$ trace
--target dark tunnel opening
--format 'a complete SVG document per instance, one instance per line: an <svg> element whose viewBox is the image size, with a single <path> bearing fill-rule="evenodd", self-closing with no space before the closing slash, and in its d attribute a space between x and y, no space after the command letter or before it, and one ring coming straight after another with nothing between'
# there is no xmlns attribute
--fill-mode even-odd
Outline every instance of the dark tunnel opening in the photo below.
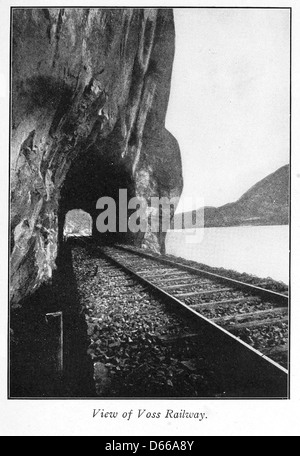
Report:
<svg viewBox="0 0 300 456"><path fill-rule="evenodd" d="M61 193L59 216L59 244L61 245L65 239L64 232L67 214L71 211L76 209L80 209L90 215L92 220L92 229L90 234L97 242L102 244L123 243L132 243L136 241L137 236L134 237L127 229L120 229L120 215L119 206L126 203L126 211L128 218L131 212L127 210L128 201L135 196L135 189L131 167L127 164L126 160L120 161L120 155L117 153L117 144L110 144L108 140L101 149L94 146L89 147L88 151L73 163L66 177ZM116 218L115 229L111 230L109 226L105 232L100 232L97 226L97 219L101 212L108 208L97 209L97 203L100 198L110 198L114 201L116 210L115 213ZM116 153L112 153L115 147ZM120 202L120 190L122 194Z"/></svg>

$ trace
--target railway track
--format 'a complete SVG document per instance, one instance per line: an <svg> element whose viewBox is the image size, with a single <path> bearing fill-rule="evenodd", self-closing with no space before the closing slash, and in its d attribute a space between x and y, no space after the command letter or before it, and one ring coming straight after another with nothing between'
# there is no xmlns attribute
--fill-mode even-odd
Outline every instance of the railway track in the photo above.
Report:
<svg viewBox="0 0 300 456"><path fill-rule="evenodd" d="M223 372L236 378L236 382L252 385L255 391L255 384L259 385L267 397L288 397L288 322L289 315L288 296L204 271L125 246L99 247L89 242L89 248L94 248L112 265L124 271L134 279L169 304L173 311L179 312L188 322L191 329L189 333L163 336L165 343L177 343L181 339L191 339L204 338L212 348ZM117 276L117 272L112 272L112 277Z"/></svg>

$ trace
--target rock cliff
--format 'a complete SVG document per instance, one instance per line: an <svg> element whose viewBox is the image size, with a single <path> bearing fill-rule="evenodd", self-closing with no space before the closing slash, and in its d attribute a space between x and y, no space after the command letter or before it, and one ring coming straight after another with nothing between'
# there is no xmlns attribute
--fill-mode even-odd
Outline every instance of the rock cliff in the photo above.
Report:
<svg viewBox="0 0 300 456"><path fill-rule="evenodd" d="M118 188L127 188L130 196L144 196L148 201L151 196L179 196L182 189L181 157L177 141L165 128L165 118L168 104L175 40L173 13L171 9L85 9L71 8L67 9L15 8L12 14L12 106L11 129L11 304L16 307L21 299L37 290L41 284L49 282L56 267L57 254L66 212L74 208L86 210L95 218L95 202L102 196L117 196ZM134 236L133 242L158 250L164 250L164 233L151 234L148 226L147 234Z"/></svg>

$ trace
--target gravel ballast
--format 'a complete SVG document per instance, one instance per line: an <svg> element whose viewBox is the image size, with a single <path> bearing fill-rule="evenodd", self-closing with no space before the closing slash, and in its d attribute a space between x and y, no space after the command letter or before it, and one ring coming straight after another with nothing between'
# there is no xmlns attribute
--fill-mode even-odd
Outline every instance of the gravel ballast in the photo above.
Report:
<svg viewBox="0 0 300 456"><path fill-rule="evenodd" d="M72 249L72 259L82 310L86 315L90 343L88 353L94 364L94 379L98 396L111 397L215 397L227 396L220 384L217 367L212 359L207 359L207 349L203 347L203 356L201 356L201 342L183 337L192 332L184 321L167 309L164 303L153 297L140 285L135 282L125 273L112 267L107 261L89 253L83 248L77 247ZM172 336L174 341L170 343Z"/></svg>

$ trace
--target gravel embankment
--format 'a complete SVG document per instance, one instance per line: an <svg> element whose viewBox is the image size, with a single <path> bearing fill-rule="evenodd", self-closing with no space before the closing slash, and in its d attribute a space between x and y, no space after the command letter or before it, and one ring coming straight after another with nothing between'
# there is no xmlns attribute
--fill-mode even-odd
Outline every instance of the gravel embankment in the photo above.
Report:
<svg viewBox="0 0 300 456"><path fill-rule="evenodd" d="M82 309L86 314L90 342L88 353L94 364L94 378L98 395L108 397L216 397L226 395L219 383L219 376L213 360L208 358L207 350L199 341L185 339L183 336L192 332L184 322L166 308L164 304L147 293L142 286L136 283L126 274L121 271L111 267L107 261L88 254L86 250L78 247L72 250L73 264ZM169 342L173 336L176 342ZM181 335L180 341L175 339Z"/></svg>

